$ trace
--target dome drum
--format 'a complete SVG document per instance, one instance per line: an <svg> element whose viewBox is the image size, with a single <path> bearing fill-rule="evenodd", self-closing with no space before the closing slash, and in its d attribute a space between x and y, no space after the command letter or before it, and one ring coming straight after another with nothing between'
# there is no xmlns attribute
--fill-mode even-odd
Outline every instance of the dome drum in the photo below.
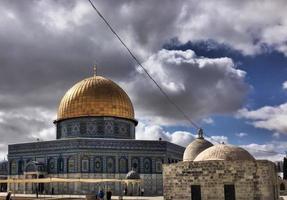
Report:
<svg viewBox="0 0 287 200"><path fill-rule="evenodd" d="M135 139L135 124L133 120L126 119L122 118L112 117L80 117L78 118L74 118L63 120L56 122L57 130L57 139L66 138L75 138L79 137L92 138L102 138Z"/></svg>

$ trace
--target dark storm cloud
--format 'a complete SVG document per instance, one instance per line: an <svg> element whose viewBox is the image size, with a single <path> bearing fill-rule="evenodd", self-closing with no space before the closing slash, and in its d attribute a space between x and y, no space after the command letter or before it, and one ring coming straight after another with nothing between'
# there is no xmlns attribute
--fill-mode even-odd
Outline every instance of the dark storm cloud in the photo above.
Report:
<svg viewBox="0 0 287 200"><path fill-rule="evenodd" d="M92 69L91 65L97 62L99 66L98 72L117 81L129 80L134 73L134 63L126 52L91 8L87 1L74 0L54 1L7 1L1 1L0 38L0 63L1 67L0 82L0 96L2 100L0 104L3 109L7 107L36 106L46 107L54 109L62 94L74 83L79 80L91 75ZM95 3L123 38L143 62L149 56L161 49L162 44L177 36L182 43L191 40L207 39L212 38L220 42L225 42L246 53L256 52L258 47L251 42L254 30L262 30L260 38L268 38L269 42L273 41L269 33L273 24L280 21L283 28L282 15L279 2L272 9L278 9L278 16L268 20L268 30L264 31L260 22L254 29L249 28L261 19L256 16L252 16L250 10L257 4L246 1L240 3L224 1L216 7L213 3L207 1L196 4L192 1L148 1L139 1L96 1ZM217 13L219 8L229 14L239 11L250 15L250 22L246 21L245 17L233 19L237 20L237 29L222 13ZM259 12L264 12L264 8L258 8ZM8 101L15 96L14 101ZM213 17L216 13L218 17Z"/></svg>
<svg viewBox="0 0 287 200"><path fill-rule="evenodd" d="M35 106L54 107L62 94L73 84L77 81L92 74L92 64L99 63L98 72L116 80L129 78L134 69L133 61L99 19L86 1L30 1L26 2L12 1L3 1L0 9L3 16L0 26L1 30L0 35L1 46L0 53L1 72L0 77L1 104L2 109L8 107ZM158 6L152 6L144 2L140 3L125 1L111 1L115 12L110 12L111 7L106 3L98 1L99 6L114 22L115 27L123 34L124 38L130 45L137 44L134 49L138 53L139 57L143 57L147 54L146 49L160 48L162 40L156 40L162 36L167 36L163 33L170 29L178 13L173 11L180 10L173 5L170 0L163 6L165 11L157 12ZM149 12L157 15L147 21L143 16ZM170 12L169 17L163 20L164 12ZM13 102L9 101L13 96L17 97ZM122 15L121 21L117 18Z"/></svg>
<svg viewBox="0 0 287 200"><path fill-rule="evenodd" d="M72 1L2 1L0 8L0 64L1 68L0 79L0 133L3 140L2 148L6 149L8 143L26 142L38 138L50 139L54 138L54 133L52 121L55 117L58 103L61 97L75 82L92 75L92 64L98 63L98 73L117 81L129 81L135 70L133 62L117 41L95 14L87 1ZM160 23L160 17L145 20L132 8L141 9L141 15L148 13L157 13L157 8L147 4L137 4L127 1L115 1L107 3L98 0L99 8L109 15L108 16L130 46L133 46L135 52L143 60L149 54L148 49L160 49L162 44L157 40L162 34L172 23ZM176 7L169 3L163 7L168 11L175 10L180 4ZM171 22L173 16L177 16L176 12L166 19ZM110 11L109 3L113 4L113 12ZM161 24L159 34L156 24ZM159 12L158 16L166 14ZM48 111L49 115L44 115Z"/></svg>

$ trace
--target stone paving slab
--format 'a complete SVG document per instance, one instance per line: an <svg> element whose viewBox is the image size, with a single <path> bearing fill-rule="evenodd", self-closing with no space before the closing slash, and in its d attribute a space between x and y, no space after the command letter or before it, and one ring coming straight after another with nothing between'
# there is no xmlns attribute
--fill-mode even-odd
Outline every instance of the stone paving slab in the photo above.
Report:
<svg viewBox="0 0 287 200"><path fill-rule="evenodd" d="M73 200L85 200L86 195L50 195L39 195L39 198L37 199L54 200L60 199L62 200L66 199ZM163 200L165 199L161 196L155 197L151 197L133 196L125 196L124 195L123 200ZM21 200L36 199L36 195L34 194L16 194L15 197L17 198L14 198L14 195L12 195L13 200ZM0 200L4 200L7 193L0 193ZM115 196L111 199L116 200L120 199L119 198L118 196Z"/></svg>

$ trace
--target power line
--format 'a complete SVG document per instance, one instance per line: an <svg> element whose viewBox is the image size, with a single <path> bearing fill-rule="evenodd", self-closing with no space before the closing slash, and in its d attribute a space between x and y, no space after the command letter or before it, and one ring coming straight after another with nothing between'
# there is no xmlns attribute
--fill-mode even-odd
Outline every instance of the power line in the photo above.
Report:
<svg viewBox="0 0 287 200"><path fill-rule="evenodd" d="M176 108L191 125L198 129L200 129L200 127L183 111L169 96L161 87L157 82L150 74L147 70L141 63L137 57L135 55L130 49L116 32L114 29L101 13L96 7L93 3L92 0L88 0L90 3L92 7L108 27L110 30L116 37L125 48L138 65L140 66L147 75L153 82L168 101L171 104ZM271 151L267 151L256 149L253 150L264 152L267 153L275 153L280 154L279 152ZM204 135L205 135L211 139L209 140L212 140L218 143L222 143L219 141L218 141L205 133Z"/></svg>
<svg viewBox="0 0 287 200"><path fill-rule="evenodd" d="M108 27L111 31L117 38L120 42L126 49L131 56L135 61L143 70L147 75L153 82L164 96L165 96L169 103L173 105L184 117L191 125L198 129L201 128L192 120L191 120L189 116L173 101L169 96L161 87L156 81L149 73L141 63L139 60L129 48L121 38L116 32L114 29L101 13L92 2L91 0L88 0L93 8Z"/></svg>

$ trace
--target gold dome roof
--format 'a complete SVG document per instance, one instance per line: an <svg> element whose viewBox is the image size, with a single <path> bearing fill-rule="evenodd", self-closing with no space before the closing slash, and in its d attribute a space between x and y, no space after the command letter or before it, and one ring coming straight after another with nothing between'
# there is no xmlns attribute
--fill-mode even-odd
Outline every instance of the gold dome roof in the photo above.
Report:
<svg viewBox="0 0 287 200"><path fill-rule="evenodd" d="M130 99L123 89L117 85L117 84L110 80L100 76L95 76L83 80L74 85L73 87L68 90L62 99L59 106L57 116L57 121L60 120L77 117L92 116L108 116L124 118L134 120L134 111L133 106Z"/></svg>

